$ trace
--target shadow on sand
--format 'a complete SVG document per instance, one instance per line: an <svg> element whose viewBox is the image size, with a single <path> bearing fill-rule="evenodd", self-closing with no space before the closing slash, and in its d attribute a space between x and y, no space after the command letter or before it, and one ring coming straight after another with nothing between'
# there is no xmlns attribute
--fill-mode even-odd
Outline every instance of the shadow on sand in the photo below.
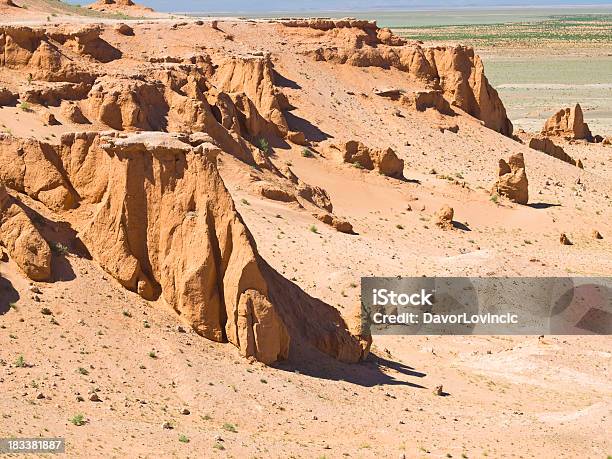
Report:
<svg viewBox="0 0 612 459"><path fill-rule="evenodd" d="M16 303L20 298L19 294L8 279L5 278L0 275L0 315L6 314L10 309L12 303Z"/></svg>
<svg viewBox="0 0 612 459"><path fill-rule="evenodd" d="M420 379L426 375L407 365L370 354L365 360L359 363L344 363L343 361L356 360L361 350L358 338L351 334L347 324L337 309L322 301L309 295L298 286L278 273L262 259L261 265L269 286L269 295L271 302L277 306L279 313L291 336L290 356L287 361L275 363L273 367L286 371L295 372L326 380L347 381L361 386L370 387L378 385L401 385L419 388L426 388L414 382L397 379L386 373L385 369L395 370L405 376Z"/></svg>

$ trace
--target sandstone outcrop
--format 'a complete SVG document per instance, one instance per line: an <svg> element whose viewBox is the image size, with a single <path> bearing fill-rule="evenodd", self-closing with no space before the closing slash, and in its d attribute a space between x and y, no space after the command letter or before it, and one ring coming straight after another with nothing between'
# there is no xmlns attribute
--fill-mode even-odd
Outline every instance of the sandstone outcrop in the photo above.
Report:
<svg viewBox="0 0 612 459"><path fill-rule="evenodd" d="M592 135L588 126L584 121L583 113L580 105L576 104L574 108L567 108L560 110L549 118L546 122L542 130L542 134L548 136L559 136L570 139L584 139L590 141L592 140Z"/></svg>
<svg viewBox="0 0 612 459"><path fill-rule="evenodd" d="M72 123L79 124L90 124L90 122L84 115L79 105L78 105L73 102L66 101L62 101L60 107L60 112L63 118L67 120Z"/></svg>
<svg viewBox="0 0 612 459"><path fill-rule="evenodd" d="M56 160L51 146L33 139L17 139L4 134L0 134L0 180L9 188L25 194L41 202L51 209L57 210L73 208L77 201L77 195L67 181Z"/></svg>
<svg viewBox="0 0 612 459"><path fill-rule="evenodd" d="M17 103L18 99L19 96L11 91L7 88L3 87L0 87L0 106L9 106L14 105Z"/></svg>
<svg viewBox="0 0 612 459"><path fill-rule="evenodd" d="M452 223L454 215L454 209L447 205L445 205L437 211L434 215L434 221L435 225L443 229L453 229L453 225Z"/></svg>
<svg viewBox="0 0 612 459"><path fill-rule="evenodd" d="M525 169L525 163L522 153L511 155L507 163L503 158L499 160L498 178L497 182L493 185L492 193L498 194L506 197L512 201L521 204L527 204L528 200L528 181Z"/></svg>
<svg viewBox="0 0 612 459"><path fill-rule="evenodd" d="M317 219L325 224L330 226L340 232L350 234L354 234L353 227L351 223L345 220L341 219L334 215L329 213L320 213L314 215Z"/></svg>
<svg viewBox="0 0 612 459"><path fill-rule="evenodd" d="M69 56L75 54L89 57L95 61L102 62L108 62L121 56L121 52L100 37L101 30L100 26L81 26L69 28L56 28L47 30L43 28L32 28L24 26L0 26L0 65L12 69L27 69L33 79L48 81L80 83L91 84L95 78L95 74Z"/></svg>
<svg viewBox="0 0 612 459"><path fill-rule="evenodd" d="M531 138L529 143L529 147L536 150L540 151L548 155L575 166L577 165L577 161L572 158L565 152L563 148L559 146L554 144L552 140L544 136L536 136Z"/></svg>
<svg viewBox="0 0 612 459"><path fill-rule="evenodd" d="M251 136L268 135L277 135L284 137L288 132L288 125L283 112L282 101L275 86L274 79L273 65L269 55L262 56L241 56L225 60L220 64L214 76L216 87L220 90L230 94L237 106L241 108L246 117L247 130ZM263 123L254 116L248 116L251 111L245 100L251 101L256 110L266 122ZM248 99L240 98L242 92Z"/></svg>
<svg viewBox="0 0 612 459"><path fill-rule="evenodd" d="M424 111L429 108L432 108L443 114L449 115L453 115L454 113L451 108L449 102L445 99L442 90L428 90L426 91L417 91L403 95L400 99L400 101L403 105L414 108L418 111Z"/></svg>
<svg viewBox="0 0 612 459"><path fill-rule="evenodd" d="M381 149L372 149L357 141L349 141L339 145L331 145L329 148L332 154L338 158L342 162L353 164L368 170L375 170L384 175L395 178L402 179L403 175L404 164L403 160L399 159L395 153L391 148Z"/></svg>
<svg viewBox="0 0 612 459"><path fill-rule="evenodd" d="M147 299L163 299L200 335L218 341L228 341L238 347L242 355L270 363L288 356L292 335L323 351L346 361L356 361L368 354L369 338L352 335L335 309L309 298L305 293L285 285L289 282L269 267L259 256L251 235L239 216L217 170L216 158L220 150L207 135L152 133L131 134L83 132L64 134L57 145L3 135L0 139L0 181L51 208L61 221L64 210L78 204L84 219L73 222L83 243L95 261L123 286ZM42 280L50 277L50 253L44 240L10 195L2 193L0 237L11 255L33 279ZM281 178L289 183L300 180L294 176ZM320 313L321 317L309 325L305 325Z"/></svg>
<svg viewBox="0 0 612 459"><path fill-rule="evenodd" d="M30 279L37 281L45 281L51 279L51 251L48 244L17 200L7 192L5 185L0 180L0 241L6 248L11 257Z"/></svg>
<svg viewBox="0 0 612 459"><path fill-rule="evenodd" d="M149 13L155 11L151 8L142 6L133 2L132 0L99 0L94 3L87 6L87 8L103 12L115 13L132 14L136 15L144 13Z"/></svg>
<svg viewBox="0 0 612 459"><path fill-rule="evenodd" d="M354 28L362 30L370 30L376 32L378 29L376 21L351 18L334 19L328 18L300 18L296 19L281 20L281 22L284 26L291 27L300 27L309 28L326 31L334 29L350 28Z"/></svg>
<svg viewBox="0 0 612 459"><path fill-rule="evenodd" d="M362 67L396 68L407 73L409 78L424 82L436 90L440 90L450 104L483 121L485 126L508 136L512 136L513 126L507 116L505 108L497 92L489 83L485 75L483 62L474 52L473 48L463 46L423 48L417 44L408 44L401 46L388 46L368 29L349 40L350 46L345 45L347 40L334 42L333 29L338 30L333 21L328 21L316 28L329 31L330 47L315 49L309 53L315 60L328 61ZM312 27L308 21L295 21L284 24L292 27Z"/></svg>

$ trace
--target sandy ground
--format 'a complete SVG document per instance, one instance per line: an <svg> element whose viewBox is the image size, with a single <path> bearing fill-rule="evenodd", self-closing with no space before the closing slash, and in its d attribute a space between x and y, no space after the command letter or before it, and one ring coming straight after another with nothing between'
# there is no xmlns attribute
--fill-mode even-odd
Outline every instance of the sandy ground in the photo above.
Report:
<svg viewBox="0 0 612 459"><path fill-rule="evenodd" d="M43 293L35 293L13 262L1 263L5 301L0 318L0 436L65 436L71 457L400 457L604 457L612 452L611 338L607 337L374 337L373 354L362 364L346 365L321 356L267 367L242 360L233 346L209 342L190 331L180 332L177 319L164 304L150 304L120 287L94 263L73 253L55 255L57 278L53 283L35 285ZM374 88L413 86L401 72L349 67L314 61L299 53L317 42L276 24L224 21L218 26L234 40L224 40L211 28L199 28L196 41L192 24L169 31L167 23L143 22L134 39L107 32L105 38L124 52L123 66L137 67L136 55L184 55L204 47L211 53L270 51L290 102L296 107L288 118L292 128L305 131L313 143L314 158L302 157L302 146L272 145L275 165L289 164L300 179L328 190L336 213L354 224L356 236L335 232L295 205L266 200L250 192L247 168L228 154L220 157L220 171L265 260L311 295L322 299L348 315L359 305L359 277L371 275L575 276L612 274L611 146L576 144L567 152L586 160L582 171L488 130L469 116L444 117L436 112L414 113L373 94ZM357 138L374 147L392 147L406 163L404 182L338 163L324 156L326 143ZM516 151L525 155L532 205L520 207L505 200L492 201L489 193L499 159ZM0 126L15 135L55 138L71 126L44 127L37 113L6 106L0 109ZM430 222L433 213L445 203L455 208L456 229L444 232ZM440 123L458 124L458 134L436 129ZM52 235L72 247L74 233ZM559 233L566 232L575 245L560 246ZM79 427L68 420L81 413L87 422ZM432 389L442 383L446 396L435 396ZM600 230L604 240L590 239L591 229ZM89 401L93 391L102 401ZM14 365L22 355L26 366Z"/></svg>

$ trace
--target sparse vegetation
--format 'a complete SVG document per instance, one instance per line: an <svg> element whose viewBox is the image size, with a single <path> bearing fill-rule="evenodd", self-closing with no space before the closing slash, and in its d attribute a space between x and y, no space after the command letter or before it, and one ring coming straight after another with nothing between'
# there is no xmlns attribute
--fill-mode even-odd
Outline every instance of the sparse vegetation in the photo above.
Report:
<svg viewBox="0 0 612 459"><path fill-rule="evenodd" d="M318 234L318 230L316 226L315 225L311 225L309 228L309 232L310 231L313 233Z"/></svg>
<svg viewBox="0 0 612 459"><path fill-rule="evenodd" d="M81 426L85 424L85 418L83 414L76 414L76 415L69 419L69 420L73 425L77 426Z"/></svg>
<svg viewBox="0 0 612 459"><path fill-rule="evenodd" d="M79 367L77 371L82 375L88 375L89 373L89 372L86 368L82 367Z"/></svg>
<svg viewBox="0 0 612 459"><path fill-rule="evenodd" d="M231 423L224 423L222 427L223 429L223 430L234 433L237 433L237 429L235 425Z"/></svg>
<svg viewBox="0 0 612 459"><path fill-rule="evenodd" d="M22 368L26 367L26 363L24 358L23 355L19 355L15 362L15 367Z"/></svg>
<svg viewBox="0 0 612 459"><path fill-rule="evenodd" d="M265 153L268 153L270 148L269 143L267 139L263 137L259 137L261 138L257 139L256 145L259 150Z"/></svg>
<svg viewBox="0 0 612 459"><path fill-rule="evenodd" d="M52 252L58 255L66 256L69 252L69 251L68 247L59 242L54 242L56 243L51 243L50 245Z"/></svg>
<svg viewBox="0 0 612 459"><path fill-rule="evenodd" d="M182 434L180 435L179 436L179 442L184 443L189 443L190 441L190 440L186 435Z"/></svg>
<svg viewBox="0 0 612 459"><path fill-rule="evenodd" d="M308 158L312 158L314 157L314 153L308 148L304 148L301 153L303 157Z"/></svg>
<svg viewBox="0 0 612 459"><path fill-rule="evenodd" d="M25 112L31 112L32 110L28 102L22 101L19 105L20 110L24 111Z"/></svg>

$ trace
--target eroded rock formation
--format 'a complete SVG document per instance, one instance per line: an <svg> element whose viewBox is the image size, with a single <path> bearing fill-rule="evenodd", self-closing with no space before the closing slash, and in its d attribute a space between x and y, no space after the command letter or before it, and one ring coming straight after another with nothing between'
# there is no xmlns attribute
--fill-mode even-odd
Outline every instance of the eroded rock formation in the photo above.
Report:
<svg viewBox="0 0 612 459"><path fill-rule="evenodd" d="M8 193L4 184L0 180L0 241L6 248L11 257L30 279L37 281L48 281L51 277L51 249L21 205L19 201Z"/></svg>
<svg viewBox="0 0 612 459"><path fill-rule="evenodd" d="M527 204L528 200L528 181L525 169L525 163L522 153L511 155L507 163L504 159L499 159L498 179L493 187L492 192L506 197L512 201L521 204Z"/></svg>
<svg viewBox="0 0 612 459"><path fill-rule="evenodd" d="M342 162L349 163L368 170L376 170L380 173L387 176L402 179L403 175L404 161L398 158L394 151L390 148L382 149L372 149L360 142L352 140L339 145L331 145L329 149L332 155L337 157Z"/></svg>
<svg viewBox="0 0 612 459"><path fill-rule="evenodd" d="M566 153L562 147L557 145L550 139L544 136L536 136L531 138L529 143L529 147L547 154L548 155L575 166L577 165L577 161L572 158Z"/></svg>
<svg viewBox="0 0 612 459"><path fill-rule="evenodd" d="M542 130L542 134L548 136L559 136L571 139L584 139L589 141L593 138L588 126L584 121L583 113L580 105L576 104L574 108L565 108L560 110L549 118L546 122Z"/></svg>
<svg viewBox="0 0 612 459"><path fill-rule="evenodd" d="M286 320L296 325L305 321L296 317L305 312L280 293L271 301L271 288L283 293L286 289L278 284L288 283L259 258L254 241L238 214L217 170L216 157L221 149L201 136L150 132L126 136L116 133L83 132L63 135L59 145L2 136L0 146L0 181L40 202L56 213L58 220L70 216L63 211L77 205L87 217L70 222L78 229L79 237L93 258L124 287L150 300L162 298L199 334L215 341L228 341L238 347L242 355L270 363L287 357L292 333L304 339L319 339L320 331L286 327ZM9 253L31 279L46 280L51 276L49 246L14 198L2 188L0 192L0 239L7 247ZM339 315L328 311L325 316L337 324L333 333L326 333L326 343L309 342L313 346L336 357L351 361L359 360L367 354L368 340L351 334ZM311 301L303 293L304 308L312 307Z"/></svg>
<svg viewBox="0 0 612 459"><path fill-rule="evenodd" d="M484 65L472 48L463 46L423 48L417 44L407 44L402 40L387 40L385 30L378 29L375 23L345 20L340 22L332 20L296 20L281 22L287 27L306 27L325 31L330 41L329 47L315 49L309 53L317 60L328 61L362 67L396 68L407 73L407 77L426 83L434 90L440 90L450 104L483 121L485 126L511 137L513 128L507 116L505 108L497 92L489 83L484 73ZM351 26L355 31L352 36L340 35L343 29Z"/></svg>

